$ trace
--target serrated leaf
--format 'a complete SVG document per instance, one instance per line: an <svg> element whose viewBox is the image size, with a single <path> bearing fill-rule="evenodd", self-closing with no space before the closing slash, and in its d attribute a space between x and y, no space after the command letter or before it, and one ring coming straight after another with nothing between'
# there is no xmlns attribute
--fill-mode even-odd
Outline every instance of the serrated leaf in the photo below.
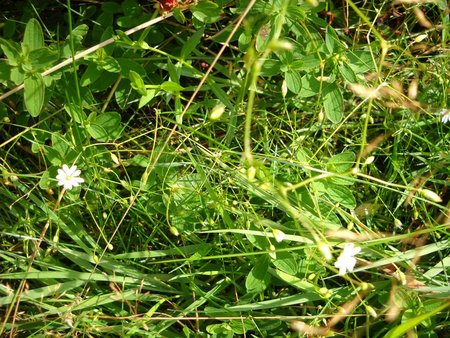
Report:
<svg viewBox="0 0 450 338"><path fill-rule="evenodd" d="M268 274L269 261L266 255L258 258L255 265L251 270L246 279L245 285L248 293L258 293L264 291L268 286L270 282L270 274Z"/></svg>
<svg viewBox="0 0 450 338"><path fill-rule="evenodd" d="M326 116L331 122L335 123L339 123L343 116L343 98L338 86L334 82L326 85L323 89L322 96L323 100L323 104Z"/></svg>
<svg viewBox="0 0 450 338"><path fill-rule="evenodd" d="M42 76L38 73L28 77L24 81L24 97L25 105L27 109L31 116L35 117L39 115L42 109L44 103L45 93L45 87L44 82Z"/></svg>
<svg viewBox="0 0 450 338"><path fill-rule="evenodd" d="M29 52L45 46L44 42L44 38L43 34L42 29L37 19L31 18L27 23L25 30L22 44L25 50Z"/></svg>
<svg viewBox="0 0 450 338"><path fill-rule="evenodd" d="M95 117L92 122L88 123L87 129L88 133L95 139L98 141L105 142L115 139L120 136L121 130L120 122L121 118L120 114L116 112L105 112Z"/></svg>

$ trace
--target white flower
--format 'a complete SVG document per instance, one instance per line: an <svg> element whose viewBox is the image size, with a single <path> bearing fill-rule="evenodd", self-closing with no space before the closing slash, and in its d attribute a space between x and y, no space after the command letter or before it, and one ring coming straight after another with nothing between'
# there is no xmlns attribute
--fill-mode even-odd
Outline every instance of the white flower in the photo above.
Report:
<svg viewBox="0 0 450 338"><path fill-rule="evenodd" d="M345 275L346 271L351 272L352 272L354 267L356 263L356 259L354 256L360 252L362 248L358 247L355 247L353 243L346 243L342 252L336 261L334 265L335 267L339 269L339 275Z"/></svg>
<svg viewBox="0 0 450 338"><path fill-rule="evenodd" d="M82 171L78 170L76 165L73 165L69 168L65 163L62 167L62 169L58 169L58 174L56 177L59 186L64 186L65 190L69 190L75 187L79 186L79 184L84 182L84 179L80 177L79 176L81 172Z"/></svg>
<svg viewBox="0 0 450 338"><path fill-rule="evenodd" d="M284 232L280 230L276 229L273 229L272 232L274 236L276 241L279 243L283 241L284 240L286 236Z"/></svg>
<svg viewBox="0 0 450 338"><path fill-rule="evenodd" d="M441 116L442 114L441 122L445 124L450 121L450 109L442 109L440 112Z"/></svg>

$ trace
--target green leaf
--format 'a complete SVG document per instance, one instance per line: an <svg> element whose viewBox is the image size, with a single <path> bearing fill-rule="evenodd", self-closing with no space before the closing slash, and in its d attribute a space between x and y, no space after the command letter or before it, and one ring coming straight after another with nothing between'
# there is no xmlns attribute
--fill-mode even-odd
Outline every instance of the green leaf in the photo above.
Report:
<svg viewBox="0 0 450 338"><path fill-rule="evenodd" d="M87 117L82 107L78 104L73 102L69 102L64 105L64 108L69 115L73 118L75 122L80 124L84 121L85 121Z"/></svg>
<svg viewBox="0 0 450 338"><path fill-rule="evenodd" d="M16 66L20 64L20 58L21 58L19 50L19 45L16 43L0 38L0 44L1 48L6 56L8 60L8 64L12 66Z"/></svg>
<svg viewBox="0 0 450 338"><path fill-rule="evenodd" d="M180 55L182 59L186 59L195 49L199 43L203 35L204 31L204 29L202 28L194 33L183 45L181 52L181 55Z"/></svg>
<svg viewBox="0 0 450 338"><path fill-rule="evenodd" d="M288 89L292 92L296 94L300 93L301 89L301 84L302 80L298 72L291 70L289 70L289 71L285 73L285 78Z"/></svg>
<svg viewBox="0 0 450 338"><path fill-rule="evenodd" d="M276 255L276 259L272 260L273 265L278 269L288 274L294 275L297 274L298 268L297 260L291 253L287 252L277 252Z"/></svg>
<svg viewBox="0 0 450 338"><path fill-rule="evenodd" d="M180 8L174 8L172 12L174 17L180 24L184 24L186 22L186 18L185 18L184 14Z"/></svg>
<svg viewBox="0 0 450 338"><path fill-rule="evenodd" d="M264 291L268 287L270 280L270 274L267 273L269 266L269 261L267 256L262 256L257 259L255 266L251 270L246 279L245 285L248 293L258 293Z"/></svg>
<svg viewBox="0 0 450 338"><path fill-rule="evenodd" d="M32 18L28 22L25 29L22 45L23 50L28 52L34 50L45 47L43 34L42 29L37 19Z"/></svg>
<svg viewBox="0 0 450 338"><path fill-rule="evenodd" d="M321 86L320 85L320 81L316 80L314 76L310 74L305 74L301 79L301 91L297 95L301 98L306 98L314 96L318 94L319 94Z"/></svg>
<svg viewBox="0 0 450 338"><path fill-rule="evenodd" d="M120 65L117 60L110 56L106 56L102 61L100 64L101 68L109 72L115 73L119 73L121 69L120 70Z"/></svg>
<svg viewBox="0 0 450 338"><path fill-rule="evenodd" d="M45 87L43 79L41 75L38 73L32 75L25 79L24 84L24 97L25 105L27 109L31 116L35 117L39 115L42 109L44 103L45 91Z"/></svg>
<svg viewBox="0 0 450 338"><path fill-rule="evenodd" d="M181 73L181 64L179 63L176 65L173 64L170 58L168 58L167 61L167 69L169 74L170 80L175 82L179 83L179 81Z"/></svg>
<svg viewBox="0 0 450 338"><path fill-rule="evenodd" d="M325 40L327 48L330 54L334 54L340 52L338 51L344 47L342 43L339 39L334 29L329 25L327 25L326 32Z"/></svg>
<svg viewBox="0 0 450 338"><path fill-rule="evenodd" d="M46 47L35 49L29 52L28 58L33 70L38 71L43 69L49 66L53 63L58 60L59 56L57 52Z"/></svg>
<svg viewBox="0 0 450 338"><path fill-rule="evenodd" d="M184 90L184 87L183 87L177 83L170 81L166 81L162 83L160 87L161 89L167 92L174 93Z"/></svg>
<svg viewBox="0 0 450 338"><path fill-rule="evenodd" d="M362 74L369 71L376 71L376 68L372 54L370 52L362 51L352 51L345 54L348 60L348 66L353 70L355 74Z"/></svg>
<svg viewBox="0 0 450 338"><path fill-rule="evenodd" d="M132 71L136 72L138 74L145 74L145 69L138 63L130 59L126 58L118 58L116 59L119 64L121 72L121 75L126 78L129 78L129 72Z"/></svg>
<svg viewBox="0 0 450 338"><path fill-rule="evenodd" d="M349 209L354 209L356 206L356 200L351 190L345 186L332 183L328 180L322 180L324 181L314 182L313 184L315 188L319 191L324 193L334 202L338 203L343 206Z"/></svg>
<svg viewBox="0 0 450 338"><path fill-rule="evenodd" d="M343 116L343 98L338 86L334 83L330 83L325 86L322 93L324 109L327 117L331 122L335 123L339 123Z"/></svg>
<svg viewBox="0 0 450 338"><path fill-rule="evenodd" d="M10 80L11 72L11 66L4 60L0 60L0 83L5 84Z"/></svg>
<svg viewBox="0 0 450 338"><path fill-rule="evenodd" d="M142 96L147 95L147 92L144 81L143 80L139 74L132 70L130 70L129 73L129 77L131 81L131 87L136 90L139 94L144 95Z"/></svg>
<svg viewBox="0 0 450 338"><path fill-rule="evenodd" d="M292 68L299 71L304 71L309 72L315 70L319 70L321 61L317 53L313 53L313 54L306 55L306 56L298 60L293 61L292 65L291 63L291 68Z"/></svg>
<svg viewBox="0 0 450 338"><path fill-rule="evenodd" d="M80 85L83 87L88 86L98 80L99 78L102 73L102 71L98 69L97 64L94 62L90 62L87 67L82 76L80 81Z"/></svg>
<svg viewBox="0 0 450 338"><path fill-rule="evenodd" d="M204 23L214 23L220 19L221 9L218 4L211 1L200 1L197 5L190 8L192 13L195 18Z"/></svg>
<svg viewBox="0 0 450 338"><path fill-rule="evenodd" d="M439 307L429 312L415 317L390 330L383 338L395 338L402 337L408 331L412 329L441 311L445 310L446 308L450 306L450 302L448 300Z"/></svg>
<svg viewBox="0 0 450 338"><path fill-rule="evenodd" d="M10 77L11 81L12 81L17 85L22 84L20 83L24 82L25 75L23 71L18 67L13 67L11 70Z"/></svg>
<svg viewBox="0 0 450 338"><path fill-rule="evenodd" d="M120 136L122 127L120 126L121 118L120 114L116 112L106 112L97 116L88 124L87 129L88 133L95 139L98 141L105 142L115 139Z"/></svg>
<svg viewBox="0 0 450 338"><path fill-rule="evenodd" d="M146 91L146 95L145 95L140 98L138 107L140 108L144 106L150 102L156 95L159 92L155 89L147 89Z"/></svg>
<svg viewBox="0 0 450 338"><path fill-rule="evenodd" d="M351 67L344 63L339 63L338 67L339 73L343 76L346 81L350 83L354 83L358 82L355 74Z"/></svg>
<svg viewBox="0 0 450 338"><path fill-rule="evenodd" d="M333 156L328 160L327 165L327 170L333 172L340 173L344 173L348 171L353 167L355 160L356 155L352 152L348 151Z"/></svg>
<svg viewBox="0 0 450 338"><path fill-rule="evenodd" d="M144 168L146 168L150 163L150 159L143 155L139 154L135 156L128 160L126 160L126 165L137 166Z"/></svg>

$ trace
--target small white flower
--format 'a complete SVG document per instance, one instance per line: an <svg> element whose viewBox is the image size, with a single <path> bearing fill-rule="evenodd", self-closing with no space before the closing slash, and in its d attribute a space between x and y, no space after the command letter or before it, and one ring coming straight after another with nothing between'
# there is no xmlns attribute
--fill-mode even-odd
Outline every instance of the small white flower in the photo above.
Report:
<svg viewBox="0 0 450 338"><path fill-rule="evenodd" d="M354 256L360 252L362 248L358 247L355 247L353 243L346 243L342 252L336 261L334 265L335 267L339 269L339 275L345 275L347 271L352 272L354 267L356 263L356 259Z"/></svg>
<svg viewBox="0 0 450 338"><path fill-rule="evenodd" d="M284 240L286 236L284 232L280 230L276 229L273 229L272 232L276 241L279 243L283 241Z"/></svg>
<svg viewBox="0 0 450 338"><path fill-rule="evenodd" d="M78 170L76 165L73 165L69 168L65 163L62 167L62 169L58 169L58 174L56 177L59 186L64 186L65 190L69 190L75 187L79 186L79 184L84 182L84 179L80 177L79 176L81 172L82 171Z"/></svg>
<svg viewBox="0 0 450 338"><path fill-rule="evenodd" d="M445 124L450 121L450 109L442 109L440 112L441 116L442 114L441 122Z"/></svg>

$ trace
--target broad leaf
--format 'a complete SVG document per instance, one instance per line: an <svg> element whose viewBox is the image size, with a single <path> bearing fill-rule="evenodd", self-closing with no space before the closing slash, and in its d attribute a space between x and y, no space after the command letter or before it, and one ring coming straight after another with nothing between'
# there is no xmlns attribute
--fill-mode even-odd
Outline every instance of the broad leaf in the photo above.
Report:
<svg viewBox="0 0 450 338"><path fill-rule="evenodd" d="M248 293L258 293L264 291L268 286L270 282L270 274L268 274L269 261L267 256L262 256L257 259L255 266L251 270L246 279L245 285Z"/></svg>
<svg viewBox="0 0 450 338"><path fill-rule="evenodd" d="M331 122L335 123L339 123L343 116L343 98L338 86L334 83L330 83L325 86L322 93L324 109L327 117Z"/></svg>
<svg viewBox="0 0 450 338"><path fill-rule="evenodd" d="M22 44L24 51L30 51L35 50L41 48L45 46L44 42L44 38L43 34L42 29L37 19L32 18L28 22L26 26Z"/></svg>
<svg viewBox="0 0 450 338"><path fill-rule="evenodd" d="M38 116L42 109L44 103L45 91L45 87L43 79L41 75L38 73L32 75L25 79L24 84L24 97L25 105L29 113L34 117Z"/></svg>
<svg viewBox="0 0 450 338"><path fill-rule="evenodd" d="M59 56L57 52L46 47L42 47L44 48L40 48L30 51L28 58L33 70L38 71L49 67L47 66L51 66L54 62L58 60Z"/></svg>
<svg viewBox="0 0 450 338"><path fill-rule="evenodd" d="M296 94L300 93L301 89L301 78L297 71L290 70L289 71L285 73L285 78L288 89L292 92Z"/></svg>
<svg viewBox="0 0 450 338"><path fill-rule="evenodd" d="M88 124L87 129L88 133L95 139L98 141L105 142L115 139L120 136L121 130L122 129L120 124L121 118L120 114L116 112L107 112L97 116Z"/></svg>
<svg viewBox="0 0 450 338"><path fill-rule="evenodd" d="M221 9L218 4L215 3L211 1L199 1L199 2L196 6L192 6L191 9L193 16L200 21L204 23L212 23L217 21L220 19Z"/></svg>

